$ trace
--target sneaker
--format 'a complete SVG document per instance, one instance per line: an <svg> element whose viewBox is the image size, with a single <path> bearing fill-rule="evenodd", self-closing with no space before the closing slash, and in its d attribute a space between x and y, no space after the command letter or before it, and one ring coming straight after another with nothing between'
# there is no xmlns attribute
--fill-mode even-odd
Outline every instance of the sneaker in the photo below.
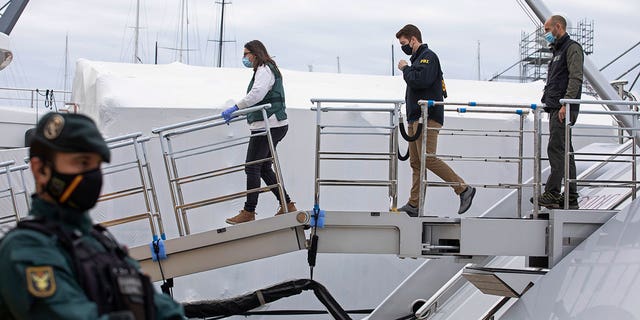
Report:
<svg viewBox="0 0 640 320"><path fill-rule="evenodd" d="M460 194L460 205L459 209L458 214L463 214L470 208L471 204L476 192L475 188L470 186L466 186L468 187Z"/></svg>
<svg viewBox="0 0 640 320"><path fill-rule="evenodd" d="M247 222L254 221L256 213L255 212L251 212L244 210L240 210L239 214L231 218L226 219L227 224L235 225L235 224Z"/></svg>
<svg viewBox="0 0 640 320"><path fill-rule="evenodd" d="M561 195L550 192L545 192L539 197L538 201L538 205L541 206L545 207L549 209L559 209L561 206Z"/></svg>
<svg viewBox="0 0 640 320"><path fill-rule="evenodd" d="M409 216L414 217L418 217L419 212L418 208L413 206L408 203L397 210L402 211L403 211L407 213Z"/></svg>
<svg viewBox="0 0 640 320"><path fill-rule="evenodd" d="M287 212L289 213L298 211L298 210L295 205L295 202L291 202L287 203ZM284 214L284 212L282 208L282 206L280 206L280 207L276 214L275 213L276 217L278 215Z"/></svg>

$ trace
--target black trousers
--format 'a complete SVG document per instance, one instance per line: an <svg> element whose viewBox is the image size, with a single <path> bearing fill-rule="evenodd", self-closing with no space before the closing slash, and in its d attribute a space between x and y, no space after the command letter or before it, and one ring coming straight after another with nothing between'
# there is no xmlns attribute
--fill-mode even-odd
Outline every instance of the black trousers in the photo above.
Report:
<svg viewBox="0 0 640 320"><path fill-rule="evenodd" d="M558 108L550 113L549 124L549 129L550 135L547 150L551 171L545 186L545 192L550 192L556 194L560 194L564 175L565 145L565 125L566 119L560 123L558 116ZM570 154L569 165L569 175L570 179L576 179L576 168L574 156ZM570 198L578 198L576 183L572 182L569 186L569 190ZM577 118L577 114L573 113L570 119L574 124ZM569 144L570 152L574 152L570 138Z"/></svg>
<svg viewBox="0 0 640 320"><path fill-rule="evenodd" d="M259 188L261 183L260 178L268 185L275 185L277 181L275 173L272 168L272 161L267 161L262 163L246 166L245 171L247 178L246 184L247 190ZM258 136L256 137L251 137L248 146L246 158L246 163L271 157L267 136ZM285 136L288 130L288 126L283 126L270 129L274 145L274 150L277 145ZM254 212L258 202L259 193L255 192L247 195L247 199L244 206L244 210ZM270 189L280 203L280 195L277 188ZM286 203L291 202L290 197L284 189Z"/></svg>

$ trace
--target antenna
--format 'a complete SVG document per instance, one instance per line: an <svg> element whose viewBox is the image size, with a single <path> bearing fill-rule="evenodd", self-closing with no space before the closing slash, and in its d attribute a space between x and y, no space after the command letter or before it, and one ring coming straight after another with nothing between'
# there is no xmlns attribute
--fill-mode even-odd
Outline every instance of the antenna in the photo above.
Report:
<svg viewBox="0 0 640 320"><path fill-rule="evenodd" d="M394 50L394 46L392 43L391 48L391 66L392 76L395 76L395 63Z"/></svg>

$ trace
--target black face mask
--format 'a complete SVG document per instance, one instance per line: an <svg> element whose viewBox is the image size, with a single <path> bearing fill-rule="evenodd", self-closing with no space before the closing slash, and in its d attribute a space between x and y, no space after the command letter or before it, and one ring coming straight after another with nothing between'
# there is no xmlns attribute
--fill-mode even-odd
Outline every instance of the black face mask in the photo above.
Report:
<svg viewBox="0 0 640 320"><path fill-rule="evenodd" d="M85 211L95 206L100 195L102 184L102 173L100 168L88 171L78 174L64 174L57 172L52 166L52 174L51 178L47 184L45 189L56 201L60 206L65 207L73 208L78 210Z"/></svg>
<svg viewBox="0 0 640 320"><path fill-rule="evenodd" d="M408 55L412 55L412 46L411 48L410 44L404 44L406 45L402 45L401 48L404 53Z"/></svg>

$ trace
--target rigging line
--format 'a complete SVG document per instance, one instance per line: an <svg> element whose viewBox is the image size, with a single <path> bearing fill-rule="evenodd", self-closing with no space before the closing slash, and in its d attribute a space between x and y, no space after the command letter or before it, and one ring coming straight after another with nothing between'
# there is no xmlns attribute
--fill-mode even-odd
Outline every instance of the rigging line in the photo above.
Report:
<svg viewBox="0 0 640 320"><path fill-rule="evenodd" d="M630 88L628 90L630 93L631 91L640 77L640 72L639 72L632 84Z"/></svg>
<svg viewBox="0 0 640 320"><path fill-rule="evenodd" d="M6 8L11 2L12 1L7 1L1 8L0 6L0 11ZM1 17L4 13L1 13L0 16Z"/></svg>
<svg viewBox="0 0 640 320"><path fill-rule="evenodd" d="M195 35L194 38L195 42L195 46L197 50L196 60L194 64L198 65L202 65L203 63L201 47L201 40L199 18L198 20L200 10L199 9L197 1L192 11L194 12L194 19L193 17L195 27L194 28Z"/></svg>
<svg viewBox="0 0 640 320"><path fill-rule="evenodd" d="M181 31L180 29L182 24L181 21L183 15L182 13L183 5L183 1L185 0L180 0L179 4L179 8L175 11L179 12L177 21L175 25L175 36L174 47L176 48L180 48L180 39ZM173 59L174 61L178 61L178 55L180 51L179 50L175 50Z"/></svg>
<svg viewBox="0 0 640 320"><path fill-rule="evenodd" d="M189 23L190 25L189 18L189 1L185 0L185 10L186 30L185 34L186 40L186 47L187 51L186 64L190 64L190 56L189 51L190 47L189 42Z"/></svg>
<svg viewBox="0 0 640 320"><path fill-rule="evenodd" d="M513 64L503 71L495 75L490 79L487 81L492 81L499 77L510 70L517 65L521 63L521 61L520 60Z"/></svg>
<svg viewBox="0 0 640 320"><path fill-rule="evenodd" d="M518 5L519 5L524 12L529 18L533 24L537 27L541 26L539 20L536 19L529 10L527 6L522 2L524 0L517 0Z"/></svg>
<svg viewBox="0 0 640 320"><path fill-rule="evenodd" d="M125 46L126 33L127 33L129 17L131 16L133 8L133 2L137 0L132 0L130 1L129 2L130 6L129 7L129 11L126 18L121 40L120 50L119 61L125 61L124 56L126 51Z"/></svg>
<svg viewBox="0 0 640 320"><path fill-rule="evenodd" d="M617 57L601 68L599 71L602 71L608 67L622 57L639 45L640 45L640 41L637 42L637 43Z"/></svg>
<svg viewBox="0 0 640 320"><path fill-rule="evenodd" d="M639 62L630 69L628 70L624 73L615 79L615 80L619 80L623 77L625 76L639 66L640 66L640 62Z"/></svg>

